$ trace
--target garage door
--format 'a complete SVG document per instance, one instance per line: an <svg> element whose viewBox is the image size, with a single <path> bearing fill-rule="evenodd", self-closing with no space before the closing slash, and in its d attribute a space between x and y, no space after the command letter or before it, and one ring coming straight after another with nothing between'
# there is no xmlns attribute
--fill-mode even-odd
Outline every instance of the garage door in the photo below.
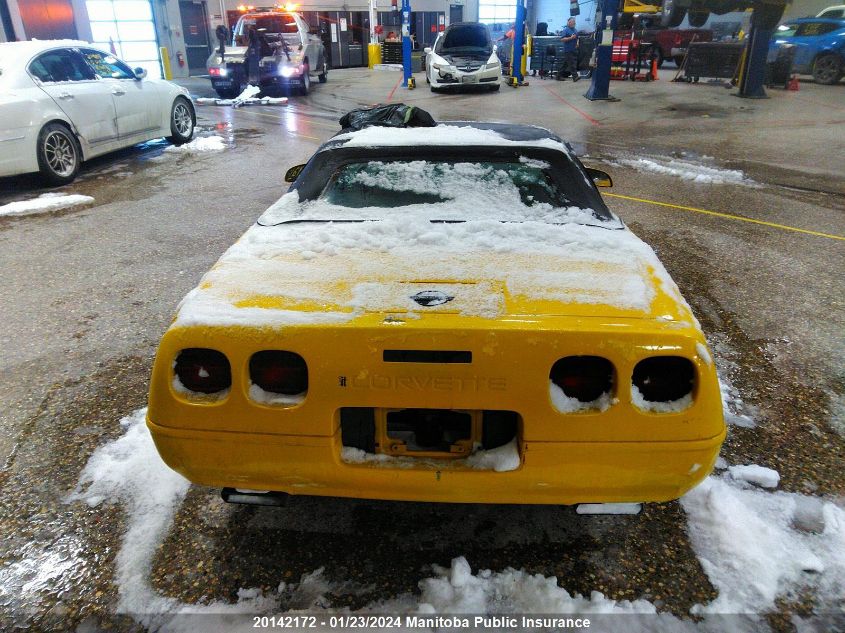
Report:
<svg viewBox="0 0 845 633"><path fill-rule="evenodd" d="M150 77L157 78L162 77L159 49L150 0L86 0L86 6L88 11L93 40L97 46L107 51L112 51L134 68L139 66L146 69Z"/></svg>

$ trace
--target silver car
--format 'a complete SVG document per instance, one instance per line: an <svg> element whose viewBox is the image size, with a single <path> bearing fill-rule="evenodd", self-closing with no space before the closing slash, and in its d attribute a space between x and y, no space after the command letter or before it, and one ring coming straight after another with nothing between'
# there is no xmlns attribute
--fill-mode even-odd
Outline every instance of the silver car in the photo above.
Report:
<svg viewBox="0 0 845 633"><path fill-rule="evenodd" d="M499 90L502 69L500 61L486 25L479 23L454 23L439 35L432 48L425 48L425 66L426 80L430 84L432 92L439 92L448 87L473 86L487 86L492 90Z"/></svg>
<svg viewBox="0 0 845 633"><path fill-rule="evenodd" d="M195 110L187 90L168 81L147 78L144 68L133 69L110 53L84 42L67 40L0 43L0 177L40 171L44 180L52 184L66 184L75 178L83 160L155 138L165 137L177 144L188 142L194 134Z"/></svg>

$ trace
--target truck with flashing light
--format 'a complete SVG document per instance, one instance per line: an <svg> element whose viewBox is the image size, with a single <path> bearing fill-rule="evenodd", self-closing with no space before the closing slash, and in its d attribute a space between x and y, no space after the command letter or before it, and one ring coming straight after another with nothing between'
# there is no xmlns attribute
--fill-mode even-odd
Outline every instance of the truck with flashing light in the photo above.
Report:
<svg viewBox="0 0 845 633"><path fill-rule="evenodd" d="M310 91L312 76L324 84L327 80L328 64L324 46L319 36L311 33L307 22L297 13L273 7L264 9L249 8L240 17L231 32L231 37L221 37L219 46L208 59L207 66L212 86L221 98L235 98L249 83L257 83L264 93L296 91L305 96ZM250 78L250 41L257 60L257 67Z"/></svg>

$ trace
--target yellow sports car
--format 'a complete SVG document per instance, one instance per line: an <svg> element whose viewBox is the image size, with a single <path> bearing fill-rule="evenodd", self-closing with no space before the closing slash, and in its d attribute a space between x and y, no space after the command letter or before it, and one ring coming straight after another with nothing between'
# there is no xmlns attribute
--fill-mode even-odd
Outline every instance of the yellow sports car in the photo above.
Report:
<svg viewBox="0 0 845 633"><path fill-rule="evenodd" d="M585 169L565 143L545 129L521 125L454 122L423 128L367 127L337 134L306 163L290 171L291 190L270 207L185 298L158 349L151 384L147 423L164 462L196 484L223 488L228 501L271 504L290 495L320 495L420 501L557 504L664 501L679 497L710 473L725 435L718 380L705 339L692 312L655 254L606 207L595 185L610 185L606 173Z"/></svg>

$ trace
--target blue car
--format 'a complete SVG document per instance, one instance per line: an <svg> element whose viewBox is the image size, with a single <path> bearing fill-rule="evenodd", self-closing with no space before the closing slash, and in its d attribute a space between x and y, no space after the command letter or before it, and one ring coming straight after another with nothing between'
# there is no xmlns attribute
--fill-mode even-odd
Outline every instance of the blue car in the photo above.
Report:
<svg viewBox="0 0 845 633"><path fill-rule="evenodd" d="M845 18L802 18L789 21L777 27L770 44L769 53L769 60L774 60L778 55L780 49L786 46L796 47L792 72L811 75L817 83L830 85L835 84L841 79L845 70Z"/></svg>

